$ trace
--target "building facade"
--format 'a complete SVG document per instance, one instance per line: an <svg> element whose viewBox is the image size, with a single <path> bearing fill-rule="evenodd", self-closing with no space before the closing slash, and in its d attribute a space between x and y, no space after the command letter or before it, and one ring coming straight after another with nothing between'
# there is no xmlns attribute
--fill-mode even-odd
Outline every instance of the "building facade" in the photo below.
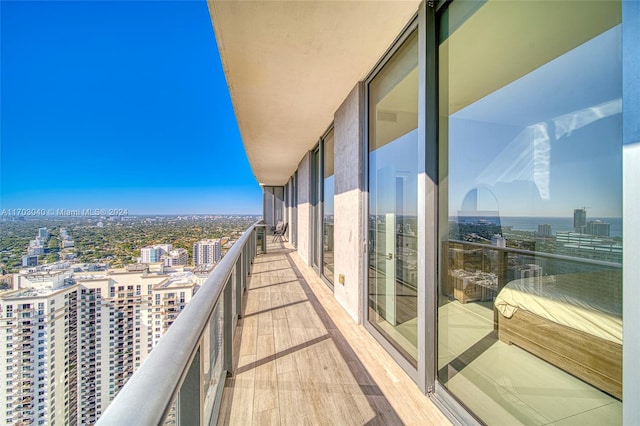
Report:
<svg viewBox="0 0 640 426"><path fill-rule="evenodd" d="M373 2L369 4L261 4L250 7L214 0L208 4L243 141L256 178L265 188L265 212L289 224L289 239L306 262L313 266L354 321L361 322L415 382L452 420L464 424L526 424L571 423L634 424L640 421L638 373L632 364L640 353L637 277L640 270L633 258L637 246L640 175L639 76L640 8L637 2L604 1L500 2ZM592 217L607 219L609 239L601 226L591 225L592 235L587 235L586 207ZM568 317L559 320L560 300L569 300ZM501 244L491 245L493 235L502 235ZM528 301L514 301L516 294L525 294Z"/></svg>
<svg viewBox="0 0 640 426"><path fill-rule="evenodd" d="M38 256L36 255L26 255L22 257L22 266L25 267L33 267L38 265Z"/></svg>
<svg viewBox="0 0 640 426"><path fill-rule="evenodd" d="M61 271L46 279L49 273L31 274L20 280L21 289L0 294L0 343L4 351L0 360L0 370L6 371L0 391L3 408L0 412L0 424L46 424L53 425L94 424L127 380L146 358L161 336L173 322L198 288L195 277L185 273L170 275L122 271L80 273L73 277ZM159 296L160 304L154 303Z"/></svg>
<svg viewBox="0 0 640 426"><path fill-rule="evenodd" d="M206 239L198 242L193 245L193 262L195 266L209 264L215 264L222 258L221 243L219 239Z"/></svg>
<svg viewBox="0 0 640 426"><path fill-rule="evenodd" d="M174 322L180 313L195 294L199 286L196 276L190 272L172 273L170 278L158 285L152 287L152 313L153 328L152 330L153 336L152 340L153 346L157 345L162 336Z"/></svg>
<svg viewBox="0 0 640 426"><path fill-rule="evenodd" d="M182 248L178 248L170 251L167 254L163 255L161 259L164 265L170 267L182 265L188 265L188 254L187 250Z"/></svg>
<svg viewBox="0 0 640 426"><path fill-rule="evenodd" d="M156 245L145 247L141 249L141 263L154 263L161 262L162 257L168 253L172 250L172 244L159 244L161 245Z"/></svg>

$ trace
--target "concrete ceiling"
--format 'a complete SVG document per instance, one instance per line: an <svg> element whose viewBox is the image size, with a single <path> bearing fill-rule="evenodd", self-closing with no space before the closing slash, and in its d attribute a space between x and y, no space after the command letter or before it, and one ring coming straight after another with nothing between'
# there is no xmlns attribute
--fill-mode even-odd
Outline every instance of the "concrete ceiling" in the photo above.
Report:
<svg viewBox="0 0 640 426"><path fill-rule="evenodd" d="M314 146L333 120L333 115L356 83L366 76L417 11L420 1L229 1L209 0L208 4L220 54L243 142L254 174L259 183L266 185L283 185L293 173L306 152Z"/></svg>

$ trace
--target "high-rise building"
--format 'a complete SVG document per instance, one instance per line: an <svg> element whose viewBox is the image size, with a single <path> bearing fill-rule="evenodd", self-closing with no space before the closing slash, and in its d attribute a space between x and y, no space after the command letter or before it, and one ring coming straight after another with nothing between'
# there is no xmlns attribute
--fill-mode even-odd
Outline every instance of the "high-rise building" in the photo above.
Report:
<svg viewBox="0 0 640 426"><path fill-rule="evenodd" d="M581 208L579 209L574 209L573 221L574 229L575 233L586 233L586 221L587 219L586 208Z"/></svg>
<svg viewBox="0 0 640 426"><path fill-rule="evenodd" d="M589 221L587 224L586 233L595 236L610 237L610 224L599 220L594 221Z"/></svg>
<svg viewBox="0 0 640 426"><path fill-rule="evenodd" d="M210 264L217 263L221 258L221 244L219 239L206 239L198 242L193 245L193 253L194 265Z"/></svg>
<svg viewBox="0 0 640 426"><path fill-rule="evenodd" d="M170 251L166 254L162 256L161 260L165 266L169 267L183 265L188 265L188 253L186 249L182 248L178 248Z"/></svg>
<svg viewBox="0 0 640 426"><path fill-rule="evenodd" d="M26 255L22 257L22 266L24 267L28 267L37 266L38 264L38 256L36 255Z"/></svg>
<svg viewBox="0 0 640 426"><path fill-rule="evenodd" d="M45 240L40 237L36 237L36 239L30 241L29 246L27 250L27 254L30 255L37 255L44 254L44 241Z"/></svg>
<svg viewBox="0 0 640 426"><path fill-rule="evenodd" d="M93 424L173 322L198 288L195 276L184 274L173 276L135 272L118 271L87 273L70 278L70 273L56 270L52 279L49 273L32 273L20 277L21 289L4 293L0 298L0 344L7 352L0 359L0 371L8 372L0 385L0 401L4 404L0 414L0 424ZM154 303L159 296L160 304Z"/></svg>
<svg viewBox="0 0 640 426"><path fill-rule="evenodd" d="M0 369L5 372L0 389L0 400L4 404L0 414L0 424L77 424L76 417L78 398L77 382L79 371L77 363L77 292L71 287L39 289L23 289L5 294L0 298L0 324L3 330L0 334L0 345L7 350L0 359Z"/></svg>
<svg viewBox="0 0 640 426"><path fill-rule="evenodd" d="M70 235L67 232L65 228L60 228L60 237L62 241L62 248L74 247L74 242Z"/></svg>
<svg viewBox="0 0 640 426"><path fill-rule="evenodd" d="M506 247L506 240L502 235L498 234L494 234L491 239L491 246L502 247L502 248Z"/></svg>
<svg viewBox="0 0 640 426"><path fill-rule="evenodd" d="M141 263L151 263L160 262L163 256L173 249L171 244L160 244L158 245L149 246L141 249Z"/></svg>
<svg viewBox="0 0 640 426"><path fill-rule="evenodd" d="M153 336L152 338L153 346L157 345L161 337L173 323L179 314L197 291L198 287L196 277L192 272L172 273L169 279L152 288L153 312Z"/></svg>
<svg viewBox="0 0 640 426"><path fill-rule="evenodd" d="M41 228L39 228L38 233L38 237L39 237L45 240L48 239L49 235L48 229L45 227Z"/></svg>
<svg viewBox="0 0 640 426"><path fill-rule="evenodd" d="M540 288L542 281L542 266L535 264L528 264L519 269L518 272L520 279L524 281L528 285L533 287L535 291L539 291L542 289Z"/></svg>
<svg viewBox="0 0 640 426"><path fill-rule="evenodd" d="M538 236L545 237L551 237L552 235L552 228L550 224L538 224Z"/></svg>

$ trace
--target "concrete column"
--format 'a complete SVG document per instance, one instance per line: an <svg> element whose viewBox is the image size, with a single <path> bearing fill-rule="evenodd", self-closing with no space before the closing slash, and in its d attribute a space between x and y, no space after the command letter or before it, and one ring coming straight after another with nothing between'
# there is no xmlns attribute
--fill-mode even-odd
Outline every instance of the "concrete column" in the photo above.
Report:
<svg viewBox="0 0 640 426"><path fill-rule="evenodd" d="M307 153L303 158L298 167L298 183L297 187L298 195L297 220L297 248L299 256L308 264L311 264L311 227L310 222L311 218L310 187L310 153Z"/></svg>
<svg viewBox="0 0 640 426"><path fill-rule="evenodd" d="M364 289L363 254L364 234L362 229L363 199L361 188L363 170L362 135L361 87L359 83L352 90L334 115L335 160L334 164L335 182L334 215L334 246L335 262L334 295L338 301L357 323L362 321L362 304ZM340 283L340 275L344 275L344 284Z"/></svg>

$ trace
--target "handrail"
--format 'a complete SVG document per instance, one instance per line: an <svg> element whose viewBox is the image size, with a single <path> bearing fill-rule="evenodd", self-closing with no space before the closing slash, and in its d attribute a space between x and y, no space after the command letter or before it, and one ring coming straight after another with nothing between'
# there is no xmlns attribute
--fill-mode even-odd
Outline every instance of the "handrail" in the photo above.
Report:
<svg viewBox="0 0 640 426"><path fill-rule="evenodd" d="M224 257L212 272L192 299L150 353L144 362L129 379L98 420L97 425L116 425L131 424L134 419L136 424L160 425L169 412L198 349L200 340L212 316L247 242L250 238L259 221L250 226Z"/></svg>

